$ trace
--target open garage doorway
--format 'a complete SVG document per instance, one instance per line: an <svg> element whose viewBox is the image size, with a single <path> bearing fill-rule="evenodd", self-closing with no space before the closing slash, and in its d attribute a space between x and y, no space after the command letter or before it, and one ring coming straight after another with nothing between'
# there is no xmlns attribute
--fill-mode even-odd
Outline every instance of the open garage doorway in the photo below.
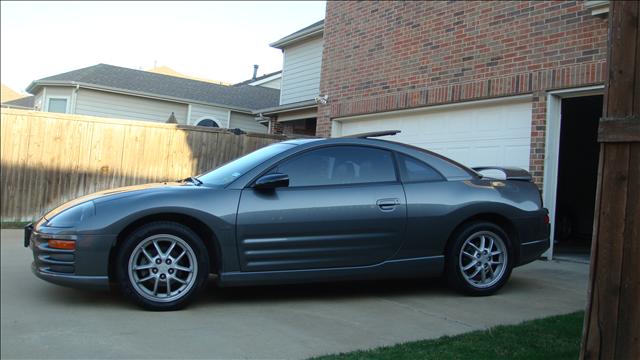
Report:
<svg viewBox="0 0 640 360"><path fill-rule="evenodd" d="M588 260L591 247L595 204L599 151L599 146L597 139L598 123L603 111L603 96L599 95L589 96L564 98L561 102L561 114L557 179L554 232L554 252L556 256L568 256Z"/></svg>

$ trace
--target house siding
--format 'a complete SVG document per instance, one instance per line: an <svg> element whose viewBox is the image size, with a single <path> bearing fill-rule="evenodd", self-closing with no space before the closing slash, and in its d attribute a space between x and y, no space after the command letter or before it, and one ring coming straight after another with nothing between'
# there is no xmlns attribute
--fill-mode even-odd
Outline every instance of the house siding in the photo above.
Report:
<svg viewBox="0 0 640 360"><path fill-rule="evenodd" d="M69 113L73 113L73 94L74 88L70 87L47 87L45 94L42 90L39 94L41 97L36 97L35 101L42 100L41 110L48 110L48 102L50 98L54 98L58 97L67 98L67 108Z"/></svg>
<svg viewBox="0 0 640 360"><path fill-rule="evenodd" d="M280 102L281 105L312 99L319 94L320 77L321 69L323 46L323 39L321 37L295 44L284 49L284 56L281 95Z"/></svg>
<svg viewBox="0 0 640 360"><path fill-rule="evenodd" d="M229 110L223 108L211 106L195 104L191 104L191 116L189 122L192 125L196 125L199 120L205 117L210 118L216 121L220 127L228 128Z"/></svg>
<svg viewBox="0 0 640 360"><path fill-rule="evenodd" d="M506 96L532 94L531 154L529 167L537 184L542 185L545 150L546 114L546 91L550 90L603 84L606 76L607 19L593 16L582 2L518 1L463 2L327 2L320 94L329 94L329 104L318 106L317 136L330 136L333 118Z"/></svg>
<svg viewBox="0 0 640 360"><path fill-rule="evenodd" d="M182 124L186 124L188 106L184 104L135 96L92 90L80 88L77 94L75 114L137 120L161 122L166 122L173 111L178 123ZM49 91L47 88L47 96L49 96Z"/></svg>
<svg viewBox="0 0 640 360"><path fill-rule="evenodd" d="M267 133L268 129L267 127L260 124L255 120L255 116L247 114L239 113L231 111L230 122L229 128L234 129L239 128L247 132L262 133Z"/></svg>

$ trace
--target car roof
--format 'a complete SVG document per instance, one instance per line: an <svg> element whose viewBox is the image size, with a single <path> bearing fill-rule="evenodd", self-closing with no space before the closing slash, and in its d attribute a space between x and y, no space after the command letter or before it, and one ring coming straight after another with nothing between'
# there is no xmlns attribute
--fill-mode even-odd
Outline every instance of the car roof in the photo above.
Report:
<svg viewBox="0 0 640 360"><path fill-rule="evenodd" d="M358 137L337 137L335 138L312 138L296 139L284 141L284 143L300 146L303 148L297 149L318 147L335 144L348 145L373 146L405 154L427 163L438 171L448 179L451 180L469 179L477 177L477 173L465 166L453 160L431 151L411 145L393 141L376 138Z"/></svg>

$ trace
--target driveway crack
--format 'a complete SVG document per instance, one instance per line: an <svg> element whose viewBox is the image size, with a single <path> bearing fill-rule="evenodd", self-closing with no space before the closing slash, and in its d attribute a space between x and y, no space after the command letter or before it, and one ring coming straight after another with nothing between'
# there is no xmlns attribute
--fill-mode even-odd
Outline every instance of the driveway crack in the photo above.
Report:
<svg viewBox="0 0 640 360"><path fill-rule="evenodd" d="M414 307L414 306L397 301L384 298L378 298L381 300L416 312L435 318L446 321L455 323L469 328L473 330L480 330L485 328L478 327L468 323L439 314L434 313L418 308Z"/></svg>

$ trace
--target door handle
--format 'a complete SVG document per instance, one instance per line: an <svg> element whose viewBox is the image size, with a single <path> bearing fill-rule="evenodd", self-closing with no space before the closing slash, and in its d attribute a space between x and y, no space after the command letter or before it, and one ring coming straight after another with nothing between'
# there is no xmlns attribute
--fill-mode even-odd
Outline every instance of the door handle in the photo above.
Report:
<svg viewBox="0 0 640 360"><path fill-rule="evenodd" d="M379 208L384 211L389 211L394 210L396 206L400 204L400 200L396 198L390 198L386 199L380 199L376 201L376 203Z"/></svg>

